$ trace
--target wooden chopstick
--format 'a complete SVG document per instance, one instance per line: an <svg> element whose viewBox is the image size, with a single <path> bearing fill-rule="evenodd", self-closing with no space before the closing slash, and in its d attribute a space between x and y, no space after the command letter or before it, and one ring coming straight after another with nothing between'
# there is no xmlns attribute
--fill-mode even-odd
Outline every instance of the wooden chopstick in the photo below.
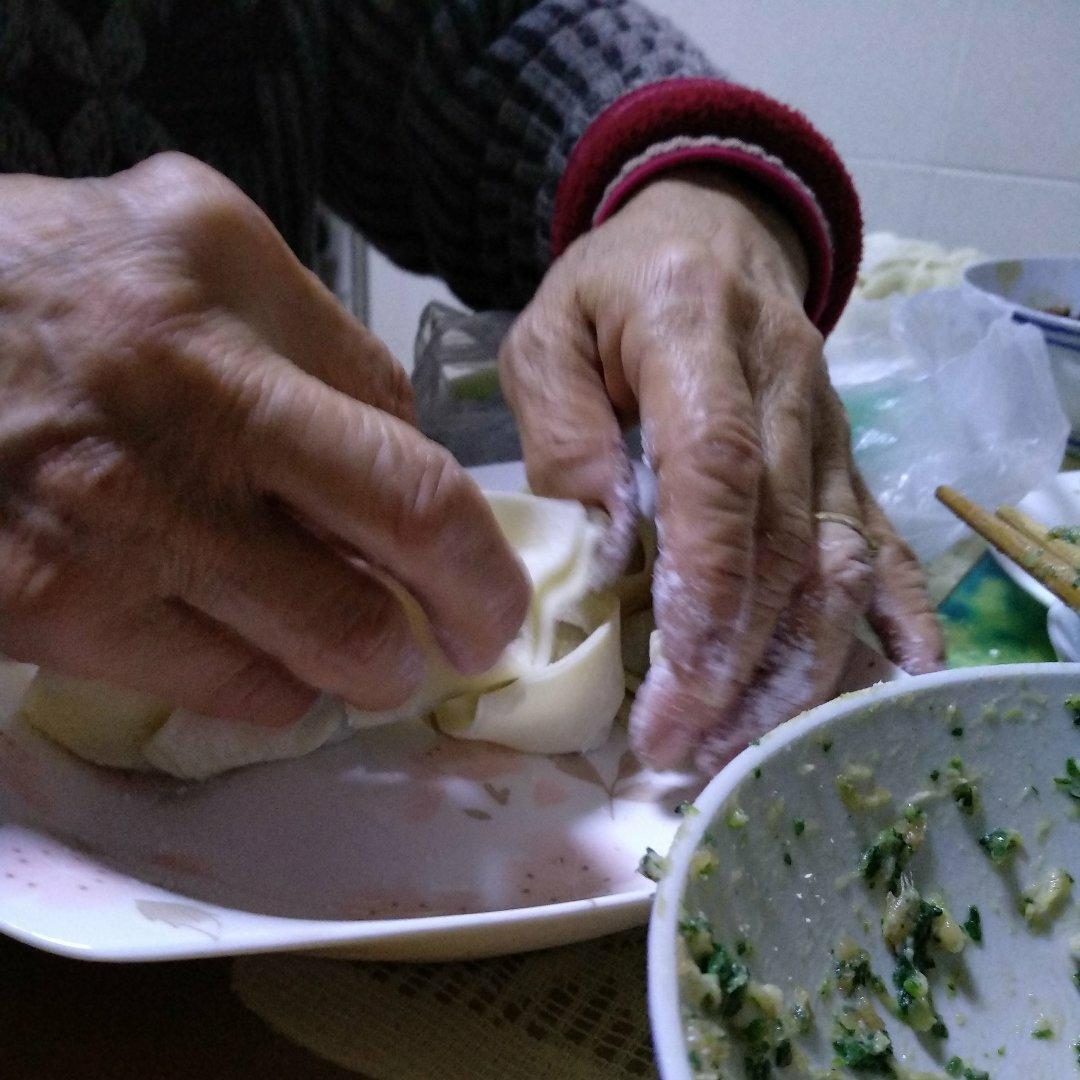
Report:
<svg viewBox="0 0 1080 1080"><path fill-rule="evenodd" d="M1019 510L1010 506L1002 506L997 509L997 516L1048 551L1080 572L1080 547L1055 537L1042 525Z"/></svg>
<svg viewBox="0 0 1080 1080"><path fill-rule="evenodd" d="M1080 612L1080 572L1072 563L1061 558L1005 520L990 513L946 485L936 489L936 497L958 517L1001 552L1042 583L1056 596L1073 609Z"/></svg>

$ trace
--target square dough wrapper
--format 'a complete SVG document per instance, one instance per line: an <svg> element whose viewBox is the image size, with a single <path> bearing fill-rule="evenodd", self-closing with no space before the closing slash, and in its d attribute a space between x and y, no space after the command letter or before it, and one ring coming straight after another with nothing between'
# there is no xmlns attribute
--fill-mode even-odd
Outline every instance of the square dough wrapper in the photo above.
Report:
<svg viewBox="0 0 1080 1080"><path fill-rule="evenodd" d="M532 598L523 629L492 668L478 676L459 676L439 650L418 602L382 574L401 601L428 661L424 684L402 708L366 713L324 696L298 722L283 729L209 719L139 694L39 671L19 710L24 720L73 752L96 763L130 769L154 769L187 779L200 779L249 764L302 756L356 728L418 719L434 713L445 731L460 738L483 739L534 753L564 753L593 749L604 741L624 697L619 637L618 593L590 594L593 555L603 527L580 504L522 494L486 493L498 523L519 556L532 584ZM576 625L584 634L583 642L564 656L556 658L556 635L561 623Z"/></svg>

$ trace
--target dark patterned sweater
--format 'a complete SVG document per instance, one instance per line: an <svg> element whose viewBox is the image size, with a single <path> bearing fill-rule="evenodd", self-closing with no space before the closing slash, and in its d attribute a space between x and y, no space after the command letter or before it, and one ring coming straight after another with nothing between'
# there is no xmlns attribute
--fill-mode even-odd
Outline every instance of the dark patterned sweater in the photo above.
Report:
<svg viewBox="0 0 1080 1080"><path fill-rule="evenodd" d="M516 307L526 302L554 253L614 209L647 176L674 163L709 158L742 172L788 209L810 252L817 293L807 302L818 322L830 323L850 289L859 250L858 204L846 174L831 148L802 117L765 97L724 82L679 31L632 0L0 0L0 170L72 177L111 174L163 149L184 149L229 176L266 210L302 259L312 256L316 200L326 201L404 268L437 274L473 306Z"/></svg>

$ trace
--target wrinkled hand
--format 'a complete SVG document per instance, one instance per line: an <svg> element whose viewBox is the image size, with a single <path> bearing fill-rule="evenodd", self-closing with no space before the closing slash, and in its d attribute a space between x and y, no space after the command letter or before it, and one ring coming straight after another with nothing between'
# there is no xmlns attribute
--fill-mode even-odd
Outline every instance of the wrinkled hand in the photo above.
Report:
<svg viewBox="0 0 1080 1080"><path fill-rule="evenodd" d="M633 475L621 441L621 425L640 420L646 454L658 480L657 522L661 549L652 588L663 653L636 700L631 719L632 744L652 765L673 766L693 751L699 767L711 771L773 725L831 696L851 650L857 621L866 613L891 657L912 673L939 667L943 647L918 565L868 493L852 462L848 425L824 365L821 336L803 312L806 263L795 234L773 210L711 172L686 171L654 181L596 230L580 238L551 268L532 304L517 321L500 356L503 388L520 424L530 484L538 493L578 499L607 509L612 521L603 555L613 574L633 543L635 510ZM877 543L875 556L861 533L848 525L816 520L816 510L852 516Z"/></svg>
<svg viewBox="0 0 1080 1080"><path fill-rule="evenodd" d="M421 676L422 660L400 605L364 566L380 566L421 600L450 659L465 672L487 668L518 628L527 606L528 584L477 488L450 457L411 427L411 395L401 367L298 262L262 213L224 178L189 158L165 154L110 179L70 181L8 176L0 185L0 652L75 676L110 680L207 714L273 723L295 719L323 689L375 710L402 703Z"/></svg>

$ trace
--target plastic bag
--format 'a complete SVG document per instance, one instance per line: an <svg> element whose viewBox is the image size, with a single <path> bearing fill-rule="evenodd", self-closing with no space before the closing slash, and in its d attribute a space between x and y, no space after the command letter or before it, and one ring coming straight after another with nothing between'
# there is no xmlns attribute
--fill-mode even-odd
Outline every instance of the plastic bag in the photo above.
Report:
<svg viewBox="0 0 1080 1080"><path fill-rule="evenodd" d="M896 527L922 560L933 558L962 537L967 529L933 498L936 486L946 483L987 508L1016 500L1055 475L1062 463L1069 427L1055 388L1046 346L1037 329L1013 323L1006 311L956 288L900 298L854 301L825 346L831 377L845 405L851 423L855 458L869 486Z"/></svg>
<svg viewBox="0 0 1080 1080"><path fill-rule="evenodd" d="M515 421L500 391L497 364L498 350L516 315L507 311L465 312L434 301L423 310L414 350L413 384L418 422L422 433L449 449L463 466L472 466L519 460L522 455ZM632 428L625 433L627 451L633 460L641 459L640 429Z"/></svg>
<svg viewBox="0 0 1080 1080"><path fill-rule="evenodd" d="M470 314L433 301L422 312L414 353L413 385L418 422L422 433L449 449L462 465L469 466L520 459L520 444L514 419L500 392L497 364L498 349L513 320L513 313L499 311Z"/></svg>

